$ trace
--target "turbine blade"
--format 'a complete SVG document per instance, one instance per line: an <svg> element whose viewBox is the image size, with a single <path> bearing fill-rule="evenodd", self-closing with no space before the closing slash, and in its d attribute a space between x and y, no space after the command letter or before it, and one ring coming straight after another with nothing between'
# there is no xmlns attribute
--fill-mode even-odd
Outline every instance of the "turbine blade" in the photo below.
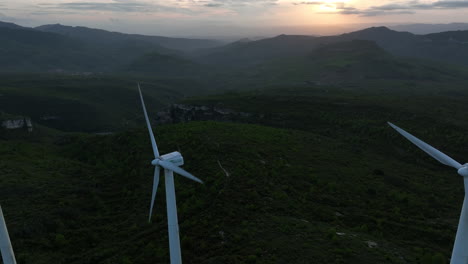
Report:
<svg viewBox="0 0 468 264"><path fill-rule="evenodd" d="M459 169L463 166L462 165L450 157L431 146L410 134L404 130L389 122L388 123L389 125L406 138L421 149L422 150L443 164Z"/></svg>
<svg viewBox="0 0 468 264"><path fill-rule="evenodd" d="M177 166L170 162L160 160L158 163L160 166L166 169L171 170L180 175L195 181L203 184L203 181L199 179L183 169Z"/></svg>
<svg viewBox="0 0 468 264"><path fill-rule="evenodd" d="M153 150L153 151L155 158L159 157L159 153L156 142L151 126L148 116L146 108L144 101L139 83L137 84L141 101L144 114L148 130L150 137Z"/></svg>
<svg viewBox="0 0 468 264"><path fill-rule="evenodd" d="M461 212L458 226L455 240L452 253L451 262L449 263L467 263L468 259L468 251L466 250L466 246L468 242L468 197L465 193L465 196ZM468 178L464 177L465 191L466 193L468 190Z"/></svg>
<svg viewBox="0 0 468 264"><path fill-rule="evenodd" d="M160 168L159 166L155 166L154 176L152 194L151 204L150 206L149 217L148 222L151 222L151 220L154 204L155 198L157 191L158 186L160 177Z"/></svg>
<svg viewBox="0 0 468 264"><path fill-rule="evenodd" d="M16 264L15 256L13 250L6 225L1 207L0 205L0 250L4 264Z"/></svg>

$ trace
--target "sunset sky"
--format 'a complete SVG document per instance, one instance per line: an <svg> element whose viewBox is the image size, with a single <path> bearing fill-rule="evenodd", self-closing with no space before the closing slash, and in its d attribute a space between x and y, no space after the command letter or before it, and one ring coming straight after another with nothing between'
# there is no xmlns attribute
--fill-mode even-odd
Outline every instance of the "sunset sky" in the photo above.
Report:
<svg viewBox="0 0 468 264"><path fill-rule="evenodd" d="M69 25L80 25L126 32L177 36L188 35L196 36L257 34L292 33L303 30L309 35L315 31L319 34L333 33L337 30L356 27L360 24L369 25L382 25L396 23L437 23L468 22L468 0L438 1L393 1L349 0L335 1L253 0L167 0L163 1L141 0L109 0L87 1L59 0L1 0L0 5L0 20L12 22L27 26L35 26L44 24L59 23Z"/></svg>

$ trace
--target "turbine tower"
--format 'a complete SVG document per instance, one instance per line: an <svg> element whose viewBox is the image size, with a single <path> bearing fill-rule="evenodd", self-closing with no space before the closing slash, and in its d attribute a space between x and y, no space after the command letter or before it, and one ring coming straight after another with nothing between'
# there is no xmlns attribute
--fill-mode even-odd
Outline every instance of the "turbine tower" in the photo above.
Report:
<svg viewBox="0 0 468 264"><path fill-rule="evenodd" d="M463 204L458 227L454 245L450 264L468 264L468 197L467 193L468 189L468 162L463 165L443 153L417 138L400 128L389 122L388 123L389 125L406 138L425 152L443 164L450 166L458 170L458 174L464 177L465 196Z"/></svg>
<svg viewBox="0 0 468 264"><path fill-rule="evenodd" d="M165 174L166 199L167 207L169 240L170 256L170 264L182 264L179 234L179 230L177 214L176 200L174 182L173 172L190 179L203 184L201 180L179 167L185 163L180 152L174 152L160 156L148 116L139 83L137 83L142 106L154 154L154 159L151 163L155 168L151 202L148 221L151 222L152 211L159 181L161 166L164 170Z"/></svg>
<svg viewBox="0 0 468 264"><path fill-rule="evenodd" d="M3 261L4 264L16 264L15 256L12 247L8 232L4 218L1 206L0 207L0 249Z"/></svg>

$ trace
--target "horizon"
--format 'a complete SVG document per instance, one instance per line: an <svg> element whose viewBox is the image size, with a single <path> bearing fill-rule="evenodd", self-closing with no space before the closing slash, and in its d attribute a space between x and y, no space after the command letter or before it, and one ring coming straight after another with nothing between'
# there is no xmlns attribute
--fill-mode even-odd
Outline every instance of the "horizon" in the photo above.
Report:
<svg viewBox="0 0 468 264"><path fill-rule="evenodd" d="M334 35L375 26L391 26L418 24L437 24L468 23L465 13L468 8L468 0L451 1L404 1L400 2L384 1L376 5L367 0L348 0L336 1L332 0L316 1L273 0L240 1L224 0L189 1L185 0L158 1L142 0L102 0L98 2L48 0L44 2L35 0L5 0L0 6L0 21L11 22L22 26L33 27L48 24L57 24L95 28L118 32L177 37L227 38L258 37L268 37L283 34L322 35Z"/></svg>
<svg viewBox="0 0 468 264"><path fill-rule="evenodd" d="M249 34L215 35L174 35L148 34L122 30L115 30L107 28L102 28L77 24L76 25L66 24L60 22L47 24L28 25L6 20L0 20L0 22L11 23L24 27L33 28L50 25L59 25L69 27L81 27L125 34L137 34L151 36L158 36L180 38L203 39L208 39L231 42L246 38L254 40L275 37L281 35L305 35L322 37L320 36L334 36L377 27L385 27L391 30L400 31L398 28L417 28L413 31L422 31L430 29L428 33L432 33L448 31L448 30L443 29L458 26L464 28L463 30L468 30L468 23L458 22L453 22L445 24L406 23L390 24L354 24L346 26L342 25L337 25L333 27L299 27L279 27L270 31L270 32L263 31L264 34ZM325 29L332 30L330 34L319 34L313 32L319 32ZM416 32L407 31L411 33L419 34ZM442 28L438 30L437 26ZM419 27L426 27L423 29L417 27ZM261 30L261 28L253 28L256 29ZM315 31L314 29L319 29Z"/></svg>

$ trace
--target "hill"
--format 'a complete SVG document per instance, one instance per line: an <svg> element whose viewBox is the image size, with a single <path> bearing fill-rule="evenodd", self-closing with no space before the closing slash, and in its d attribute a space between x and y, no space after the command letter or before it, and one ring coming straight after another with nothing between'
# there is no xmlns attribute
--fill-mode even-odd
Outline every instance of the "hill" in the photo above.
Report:
<svg viewBox="0 0 468 264"><path fill-rule="evenodd" d="M302 131L290 129L292 123L285 122L282 129L255 125L203 122L157 127L156 132L162 153L178 149L184 154L187 169L205 181L206 185L198 185L177 176L176 181L184 262L192 263L303 263L311 259L316 263L430 263L444 260L449 256L463 195L462 184L457 176L413 148L383 123L389 117L410 128L422 128L418 132L430 141L456 146L449 151L457 157L465 154L462 130L444 128L446 124L442 119L423 120L412 112L401 111L397 107L381 106L364 101L317 96L302 96L288 96L250 95L226 98L237 103L239 109L273 110L271 117L283 114L286 121L292 115L308 127ZM167 235L164 207L164 191L158 192L155 218L152 224L147 224L152 169L149 163L151 152L146 130L142 129L106 136L66 135L28 142L33 135L28 135L22 140L1 140L0 197L19 261L25 263L151 263L168 261Z"/></svg>
<svg viewBox="0 0 468 264"><path fill-rule="evenodd" d="M457 43L466 44L468 43L468 31L447 31L449 32L445 32L434 34L429 34L425 36L433 41L440 42L453 42Z"/></svg>
<svg viewBox="0 0 468 264"><path fill-rule="evenodd" d="M299 56L311 51L317 44L317 37L303 36L293 36L281 35L276 37L254 41L240 41L229 44L225 46L208 50L199 51L197 60L201 63L215 64L222 66L229 65L229 67L241 66L241 67L254 65L274 58L278 58L294 56Z"/></svg>
<svg viewBox="0 0 468 264"><path fill-rule="evenodd" d="M13 23L5 22L0 21L0 27L7 28L16 28L14 29L24 28L20 26Z"/></svg>
<svg viewBox="0 0 468 264"><path fill-rule="evenodd" d="M60 70L66 68L70 70L76 70L85 68L91 70L95 70L94 58L82 47L81 43L67 37L51 33L40 32L26 28L0 27L0 55L2 59L0 63L3 72L20 71L49 71Z"/></svg>
<svg viewBox="0 0 468 264"><path fill-rule="evenodd" d="M200 74L196 68L216 74L229 74L232 70L249 68L275 60L305 57L324 45L355 40L366 40L375 42L386 51L396 56L436 61L453 64L467 65L468 49L465 31L439 33L426 35L416 35L406 32L397 32L384 27L372 28L332 37L295 36L282 35L272 38L253 41L240 41L223 46L217 42L205 40L170 38L125 34L90 28L55 25L45 25L34 29L17 27L12 24L0 28L2 34L0 46L3 58L2 71L15 71L26 72L30 71L51 72L122 72L128 71L144 74L149 72L161 75L171 72L178 72L169 69L177 69L184 74L189 73L196 76ZM150 61L157 56L163 56L161 62ZM188 67L194 62L198 63L196 67ZM163 62L169 62L166 70Z"/></svg>
<svg viewBox="0 0 468 264"><path fill-rule="evenodd" d="M150 53L142 56L138 58L128 66L126 66L123 70L127 72L140 73L150 74L150 73L158 75L162 77L166 77L171 76L176 77L191 76L195 76L202 71L201 67L194 62L184 58L172 55L166 55L158 53Z"/></svg>
<svg viewBox="0 0 468 264"><path fill-rule="evenodd" d="M397 31L412 32L410 33L422 35L450 31L464 30L468 30L468 23L460 23L438 24L425 24L419 23L421 24L413 24L401 25L391 26L390 28Z"/></svg>
<svg viewBox="0 0 468 264"><path fill-rule="evenodd" d="M323 86L336 85L356 90L365 89L370 86L387 86L391 81L397 90L407 82L424 82L438 85L442 82L455 83L459 84L464 82L468 73L466 68L462 67L437 63L431 61L395 56L385 50L372 41L354 40L320 44L313 50L301 56L288 57L266 60L253 65L246 65L220 73L215 80L220 80L215 84L223 89L248 90L262 89L266 87L275 87L287 85L294 86L303 86L318 85Z"/></svg>
<svg viewBox="0 0 468 264"><path fill-rule="evenodd" d="M375 42L386 51L394 55L411 58L416 58L435 61L452 64L467 65L468 47L465 42L453 41L453 38L445 38L446 34L454 35L456 33L438 33L427 35L416 35L406 32L399 32L391 30L385 27L375 27L336 36L324 37L294 36L282 35L274 38L266 39L244 43L238 42L219 48L207 50L199 54L198 61L208 63L229 66L238 66L242 67L260 64L273 59L288 57L298 57L305 56L321 46L341 42L348 42L354 40L366 40ZM460 31L457 35L458 37L467 33ZM437 38L440 41L432 41Z"/></svg>
<svg viewBox="0 0 468 264"><path fill-rule="evenodd" d="M136 81L135 76L127 75L61 75L45 74L41 75L33 74L19 74L15 75L0 75L0 111L15 115L29 116L34 123L64 131L95 132L111 132L130 128L135 126L135 121L139 121L141 108L136 90ZM205 86L196 79L192 79L145 77L140 76L138 80L142 83L148 101L153 107L147 110L154 115L167 105L189 95L206 94L207 90Z"/></svg>
<svg viewBox="0 0 468 264"><path fill-rule="evenodd" d="M182 52L174 50L177 49L188 50L219 45L215 41L191 39L185 39L132 35L82 27L70 27L59 25L45 25L35 29L22 27L8 23L1 23L0 28L0 40L1 72L53 72L82 73L119 72L129 68L135 69L134 64L149 54L160 54L166 57L173 56L172 61L182 61ZM174 49L169 49L163 46L170 46Z"/></svg>
<svg viewBox="0 0 468 264"><path fill-rule="evenodd" d="M391 30L385 27L374 27L370 28L345 34L335 37L335 41L365 40L374 41L381 47L387 51L393 54L403 56L411 56L415 45L417 45L422 41L422 37L406 32L399 32Z"/></svg>
<svg viewBox="0 0 468 264"><path fill-rule="evenodd" d="M350 40L353 39L359 39L375 41L381 47L395 55L408 57L412 57L437 61L447 63L457 64L467 66L468 46L465 42L455 41L446 35L455 35L454 33L445 33L445 32L419 36L406 32L396 32L384 27L380 28L371 28L360 31L342 35L338 38ZM456 35L458 37L466 35L468 31L459 31Z"/></svg>
<svg viewBox="0 0 468 264"><path fill-rule="evenodd" d="M356 92L375 92L393 93L415 91L415 87L424 87L429 94L436 91L456 94L462 92L468 75L466 68L435 64L431 62L409 59L403 59L388 53L372 41L350 41L321 45L303 57L287 57L280 59L273 59L257 65L226 71L220 67L209 68L176 56L154 53L144 55L122 70L132 74L108 75L87 73L67 74L28 74L2 75L0 82L0 111L11 114L30 117L34 123L65 131L96 132L116 131L133 127L139 120L140 107L135 92L135 84L138 79L147 90L149 103L156 107L150 111L154 114L168 105L189 96L219 93L229 90L253 91L259 89L274 89L285 86L298 88L319 87L325 90L330 86Z"/></svg>
<svg viewBox="0 0 468 264"><path fill-rule="evenodd" d="M90 43L102 45L119 45L119 43L138 42L142 42L150 44L154 46L160 46L172 50L190 51L192 50L206 48L211 48L222 45L222 43L217 41L200 39L176 38L157 36L149 36L134 34L127 34L116 32L111 32L103 30L77 26L78 27L67 26L57 24L45 25L34 28L41 31L56 33L75 38L87 43Z"/></svg>

